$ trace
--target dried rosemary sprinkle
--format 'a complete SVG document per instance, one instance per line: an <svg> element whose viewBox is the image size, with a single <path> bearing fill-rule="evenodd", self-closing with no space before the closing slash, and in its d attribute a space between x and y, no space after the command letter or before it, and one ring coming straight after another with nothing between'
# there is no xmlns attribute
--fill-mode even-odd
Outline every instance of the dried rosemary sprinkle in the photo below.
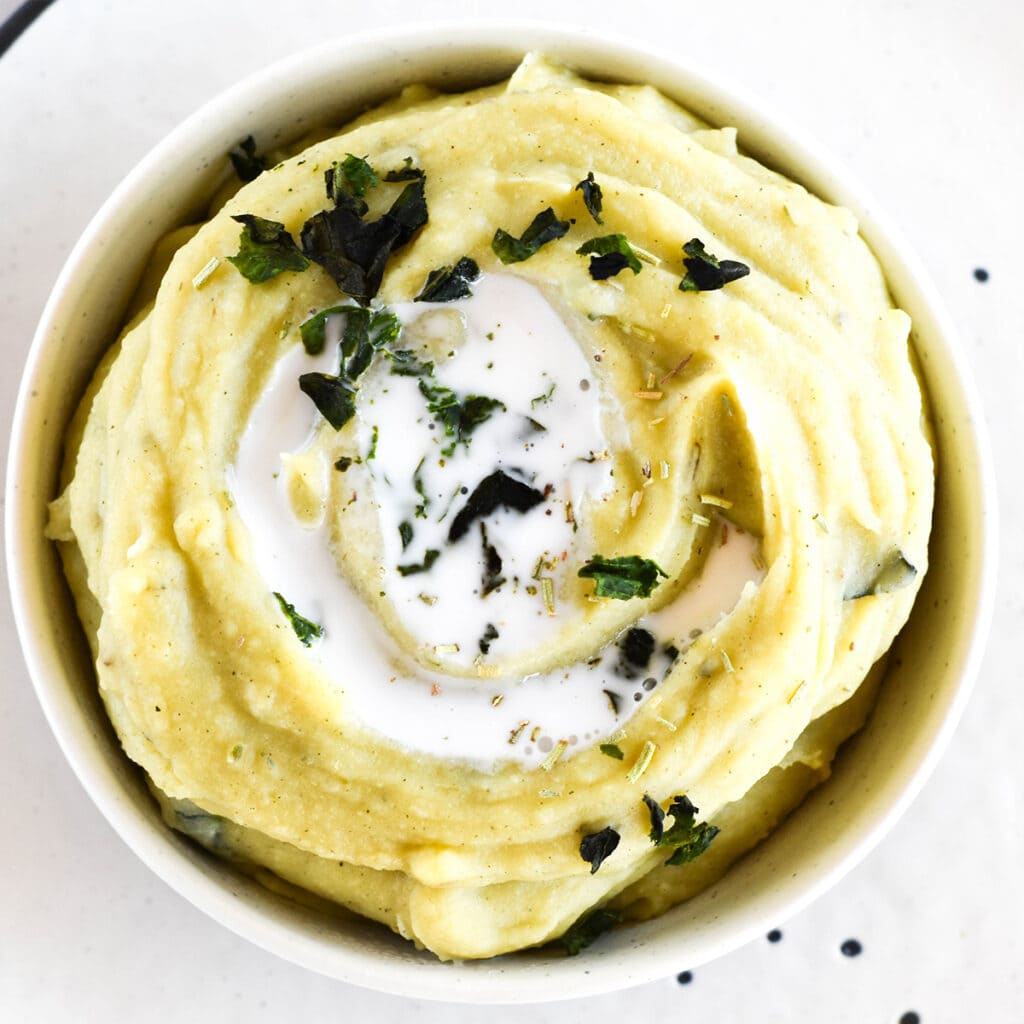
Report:
<svg viewBox="0 0 1024 1024"><path fill-rule="evenodd" d="M728 510L732 508L733 502L723 497L710 494L701 494L699 497L702 504L717 507Z"/></svg>
<svg viewBox="0 0 1024 1024"><path fill-rule="evenodd" d="M197 290L202 288L219 266L220 261L218 257L212 257L200 270L192 279L192 285Z"/></svg>
<svg viewBox="0 0 1024 1024"><path fill-rule="evenodd" d="M693 525L706 527L711 525L711 520L705 516L694 512L691 516L691 521Z"/></svg>
<svg viewBox="0 0 1024 1024"><path fill-rule="evenodd" d="M638 781L648 768L652 760L657 749L656 744L649 740L644 743L639 756L627 775L627 781L631 783Z"/></svg>
<svg viewBox="0 0 1024 1024"><path fill-rule="evenodd" d="M521 721L510 733L508 743L512 745L516 744L529 724L529 721Z"/></svg>
<svg viewBox="0 0 1024 1024"><path fill-rule="evenodd" d="M552 578L548 577L542 577L540 581L543 601L549 616L555 616L555 607L554 584Z"/></svg>
<svg viewBox="0 0 1024 1024"><path fill-rule="evenodd" d="M551 771L568 747L568 742L564 739L558 741L546 759L539 767L545 771Z"/></svg>
<svg viewBox="0 0 1024 1024"><path fill-rule="evenodd" d="M660 400L663 396L663 392L659 390L641 390L634 393L637 399L651 400Z"/></svg>

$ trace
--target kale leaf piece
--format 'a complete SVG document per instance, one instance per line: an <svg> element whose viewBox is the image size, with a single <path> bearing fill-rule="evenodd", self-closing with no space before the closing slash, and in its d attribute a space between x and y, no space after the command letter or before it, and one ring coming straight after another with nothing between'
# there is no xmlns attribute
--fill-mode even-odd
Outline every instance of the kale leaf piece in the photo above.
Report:
<svg viewBox="0 0 1024 1024"><path fill-rule="evenodd" d="M492 250L504 264L526 261L544 245L563 236L568 232L570 225L569 221L559 220L550 206L536 216L519 239L500 228L496 231L492 241Z"/></svg>
<svg viewBox="0 0 1024 1024"><path fill-rule="evenodd" d="M453 520L448 533L448 542L455 542L467 533L473 521L488 515L501 506L523 513L545 501L543 493L500 470L496 470L479 483L467 499L466 503Z"/></svg>
<svg viewBox="0 0 1024 1024"><path fill-rule="evenodd" d="M591 865L590 873L595 874L601 865L615 850L618 846L620 841L620 834L613 828L609 826L596 833L586 835L582 838L579 849L582 859Z"/></svg>
<svg viewBox="0 0 1024 1024"><path fill-rule="evenodd" d="M719 260L705 249L704 245L698 238L693 238L683 246L685 256L683 261L687 271L679 286L680 291L707 291L721 289L726 284L746 276L751 272L749 266L734 260Z"/></svg>
<svg viewBox="0 0 1024 1024"><path fill-rule="evenodd" d="M288 619L296 635L304 646L310 647L313 639L323 636L324 630L322 626L304 617L297 612L294 606L287 601L279 592L273 592L283 612Z"/></svg>
<svg viewBox="0 0 1024 1024"><path fill-rule="evenodd" d="M472 296L471 285L480 277L480 268L474 260L464 256L452 266L446 266L430 271L423 288L413 301L440 302L448 302Z"/></svg>
<svg viewBox="0 0 1024 1024"><path fill-rule="evenodd" d="M602 225L603 221L600 215L602 211L603 195L601 187L595 180L593 172L588 172L587 178L581 181L576 185L574 190L581 191L586 208L597 224Z"/></svg>
<svg viewBox="0 0 1024 1024"><path fill-rule="evenodd" d="M578 577L595 579L595 596L623 600L639 597L648 597L659 582L658 576L667 578L667 574L652 560L633 555L608 558L598 554L592 557L578 572Z"/></svg>
<svg viewBox="0 0 1024 1024"><path fill-rule="evenodd" d="M233 215L232 219L242 224L239 253L227 258L250 283L260 284L270 280L286 271L301 272L309 266L309 262L297 246L293 238L281 223L250 214Z"/></svg>
<svg viewBox="0 0 1024 1024"><path fill-rule="evenodd" d="M624 234L618 233L593 238L575 250L580 255L590 255L589 273L594 280L603 280L614 276L627 267L635 274L641 273L642 265Z"/></svg>

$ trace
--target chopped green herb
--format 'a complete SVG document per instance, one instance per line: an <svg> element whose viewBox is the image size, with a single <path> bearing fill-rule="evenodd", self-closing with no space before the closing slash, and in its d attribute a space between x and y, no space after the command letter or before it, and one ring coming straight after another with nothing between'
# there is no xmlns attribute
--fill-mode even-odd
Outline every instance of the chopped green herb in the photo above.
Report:
<svg viewBox="0 0 1024 1024"><path fill-rule="evenodd" d="M309 266L309 262L296 245L294 240L281 223L249 214L234 215L232 219L242 224L239 253L227 258L249 282L256 284L264 283L286 271L301 272Z"/></svg>
<svg viewBox="0 0 1024 1024"><path fill-rule="evenodd" d="M406 157L401 168L395 169L388 172L384 175L384 180L388 182L398 182L416 180L425 177L424 172L420 169L414 166L412 157Z"/></svg>
<svg viewBox="0 0 1024 1024"><path fill-rule="evenodd" d="M917 575L917 568L909 562L901 551L896 550L883 561L876 563L876 572L868 582L851 593L844 594L844 599L853 600L872 595L887 594L910 584Z"/></svg>
<svg viewBox="0 0 1024 1024"><path fill-rule="evenodd" d="M425 459L425 457L419 461L413 475L413 480L414 488L421 500L415 509L414 515L418 518L426 518L426 510L430 503L429 496L426 494L425 487L422 477L422 470Z"/></svg>
<svg viewBox="0 0 1024 1024"><path fill-rule="evenodd" d="M448 533L448 542L455 542L467 533L472 521L489 515L501 506L523 513L545 501L543 493L498 469L480 482L469 496L464 506L454 518Z"/></svg>
<svg viewBox="0 0 1024 1024"><path fill-rule="evenodd" d="M323 636L324 630L322 626L307 619L298 613L293 605L288 602L279 592L273 592L283 612L288 619L297 637L304 646L310 647L314 638L319 638Z"/></svg>
<svg viewBox="0 0 1024 1024"><path fill-rule="evenodd" d="M398 529L402 543L402 551L406 549L413 539L413 527L408 521L404 521L399 524Z"/></svg>
<svg viewBox="0 0 1024 1024"><path fill-rule="evenodd" d="M339 377L319 372L310 372L301 375L298 380L301 390L310 397L320 412L335 430L340 430L355 413L355 399L356 389L351 383Z"/></svg>
<svg viewBox="0 0 1024 1024"><path fill-rule="evenodd" d="M489 542L485 524L481 521L480 526L484 557L484 569L481 596L485 597L502 585L506 579L501 575L503 564L503 560L494 545Z"/></svg>
<svg viewBox="0 0 1024 1024"><path fill-rule="evenodd" d="M590 255L589 273L594 280L603 280L614 276L627 267L635 274L641 273L642 265L624 234L618 233L593 238L579 247L576 251L579 255Z"/></svg>
<svg viewBox="0 0 1024 1024"><path fill-rule="evenodd" d="M578 577L595 579L596 585L594 593L598 597L626 600L637 597L648 597L659 582L658 577L668 578L666 573L652 560L633 555L608 558L595 554L578 572Z"/></svg>
<svg viewBox="0 0 1024 1024"><path fill-rule="evenodd" d="M380 179L365 158L356 157L352 154L347 154L345 159L329 170L328 193L329 198L335 199L338 189L344 189L349 195L360 198L364 197L367 191L380 183Z"/></svg>
<svg viewBox="0 0 1024 1024"><path fill-rule="evenodd" d="M705 852L719 832L719 828L704 822L695 822L698 810L685 795L676 795L666 812L650 796L644 795L643 800L649 811L651 824L649 836L656 847L671 847L675 851L666 863L674 866L690 862ZM664 826L666 814L673 818L673 823L667 830Z"/></svg>
<svg viewBox="0 0 1024 1024"><path fill-rule="evenodd" d="M353 458L348 456L341 456L334 464L334 468L339 471L344 472L348 470L353 462Z"/></svg>
<svg viewBox="0 0 1024 1024"><path fill-rule="evenodd" d="M530 402L531 408L535 408L537 404L549 402L552 397L556 387L556 382L553 381L546 392L535 397ZM530 423L535 425L535 429L547 430L530 417Z"/></svg>
<svg viewBox="0 0 1024 1024"><path fill-rule="evenodd" d="M602 743L599 748L602 754L613 758L617 760L624 760L624 754L622 750L617 744L611 743Z"/></svg>
<svg viewBox="0 0 1024 1024"><path fill-rule="evenodd" d="M587 178L577 184L575 190L581 191L584 203L588 211L598 224L604 224L601 215L603 198L601 186L595 180L593 172L588 172Z"/></svg>
<svg viewBox="0 0 1024 1024"><path fill-rule="evenodd" d="M478 642L478 646L481 654L485 655L489 654L491 643L499 637L499 630L491 623L487 623L484 630L483 634Z"/></svg>
<svg viewBox="0 0 1024 1024"><path fill-rule="evenodd" d="M520 238L516 238L503 229L497 230L492 241L492 250L504 264L522 262L534 255L542 246L565 235L569 231L570 223L558 219L552 208L548 207L534 218Z"/></svg>
<svg viewBox="0 0 1024 1024"><path fill-rule="evenodd" d="M719 261L715 256L707 252L699 239L693 238L682 247L685 254L684 261L687 271L679 286L680 291L707 291L720 289L726 284L746 276L750 273L750 268L741 262L727 259Z"/></svg>
<svg viewBox="0 0 1024 1024"><path fill-rule="evenodd" d="M427 223L428 213L425 195L425 177L421 172L411 179L386 212L376 220L364 221L368 209L365 200L349 191L351 182L340 164L327 172L327 197L334 200L336 207L317 213L304 224L300 236L303 253L327 271L341 290L365 306L379 289L386 263L393 252L408 243L416 232ZM361 170L357 179L364 183L368 180Z"/></svg>
<svg viewBox="0 0 1024 1024"><path fill-rule="evenodd" d="M428 549L425 553L424 559L422 563L414 564L398 565L397 570L403 577L429 571L440 555L440 551L433 549Z"/></svg>
<svg viewBox="0 0 1024 1024"><path fill-rule="evenodd" d="M480 277L480 270L478 264L470 258L464 256L458 260L454 266L446 266L430 271L424 286L413 301L440 302L447 302L470 297L472 293L470 285Z"/></svg>
<svg viewBox="0 0 1024 1024"><path fill-rule="evenodd" d="M386 310L374 310L364 307L348 307L341 348L342 361L347 360L344 364L343 373L353 383L369 366L376 353L397 341L401 331L401 324L396 315Z"/></svg>
<svg viewBox="0 0 1024 1024"><path fill-rule="evenodd" d="M239 143L237 147L228 154L238 178L245 183L255 180L267 167L265 159L257 155L255 141L251 133Z"/></svg>
<svg viewBox="0 0 1024 1024"><path fill-rule="evenodd" d="M590 873L595 874L603 862L615 851L620 841L620 834L613 828L609 826L596 833L586 835L582 838L579 849L581 858L591 865Z"/></svg>
<svg viewBox="0 0 1024 1024"><path fill-rule="evenodd" d="M623 636L618 644L624 663L639 669L646 669L654 652L655 644L655 637L648 631L639 627L632 627Z"/></svg>
<svg viewBox="0 0 1024 1024"><path fill-rule="evenodd" d="M372 434L370 447L365 458L366 462L373 461L376 457L379 433L377 424L372 426Z"/></svg>
<svg viewBox="0 0 1024 1024"><path fill-rule="evenodd" d="M568 956L575 956L594 942L599 936L622 922L623 914L616 910L605 908L598 908L578 920L558 941L564 948Z"/></svg>
<svg viewBox="0 0 1024 1024"><path fill-rule="evenodd" d="M451 456L459 443L468 445L468 440L475 429L489 418L498 409L507 409L501 401L483 396L469 395L462 399L450 388L437 384L430 384L422 376L418 382L419 389L426 400L428 409L435 418L444 428L446 436L454 440L442 450L442 455Z"/></svg>
<svg viewBox="0 0 1024 1024"><path fill-rule="evenodd" d="M349 305L337 305L320 311L305 321L300 326L300 335L304 347L308 355L317 355L322 352L326 341L326 322L332 316L348 312L356 307Z"/></svg>
<svg viewBox="0 0 1024 1024"><path fill-rule="evenodd" d="M602 691L607 698L613 714L618 715L620 709L621 699L620 695L614 691L606 689Z"/></svg>

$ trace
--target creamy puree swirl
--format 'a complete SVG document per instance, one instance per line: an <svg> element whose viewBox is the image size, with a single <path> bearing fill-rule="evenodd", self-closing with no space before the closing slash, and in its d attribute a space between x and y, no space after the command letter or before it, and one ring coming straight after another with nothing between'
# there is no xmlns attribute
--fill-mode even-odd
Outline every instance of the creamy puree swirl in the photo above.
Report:
<svg viewBox="0 0 1024 1024"><path fill-rule="evenodd" d="M868 714L887 650L906 619L926 568L934 477L925 410L908 349L909 329L852 217L741 154L733 129L709 127L647 87L595 84L532 54L506 83L453 97L418 86L263 171L197 226L175 234L155 256L134 315L98 370L70 429L62 488L49 517L93 652L101 695L127 755L143 768L169 824L299 899L322 898L381 922L443 959L488 957L567 936L573 953L609 924L660 913L710 884L827 776L836 748ZM324 177L351 156L391 178L367 186L368 217L377 215L419 173L429 216L394 248L375 293L353 297L316 260L254 283L227 259L241 252L239 216L266 218L305 247L304 225L331 204ZM339 374L340 340L359 303L395 318L397 341L378 351L356 383L351 416L337 427L297 384L303 374ZM546 209L563 227L524 258L506 264L494 239L499 229L517 238ZM481 271L458 298L416 302L432 272L467 258ZM460 438L447 433L438 395L484 396L484 410ZM609 561L652 571L634 595L607 592L592 569ZM620 235L639 262L596 275L587 242ZM325 321L323 351L306 351L301 325L339 306ZM713 286L693 281L711 266L743 269ZM502 497L487 505L477 488L500 470ZM398 373L404 350L420 375ZM693 267L696 242L711 261Z"/></svg>

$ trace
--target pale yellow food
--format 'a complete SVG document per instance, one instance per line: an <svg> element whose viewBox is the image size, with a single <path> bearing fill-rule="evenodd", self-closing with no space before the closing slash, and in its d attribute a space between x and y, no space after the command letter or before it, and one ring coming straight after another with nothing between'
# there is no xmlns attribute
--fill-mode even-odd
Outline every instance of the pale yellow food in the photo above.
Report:
<svg viewBox="0 0 1024 1024"><path fill-rule="evenodd" d="M908 352L909 318L892 307L882 275L849 216L738 153L733 130L707 128L648 88L591 85L540 59L530 57L508 83L455 98L416 88L248 184L177 250L159 285L101 366L70 431L64 479L50 519L94 654L101 694L128 756L144 768L171 821L222 852L385 924L444 958L485 957L555 939L593 907L610 903L636 918L658 913L710 883L825 776L838 743L863 721L879 674L871 671L907 618L926 565L934 473L921 395ZM430 222L390 263L379 298L386 303L412 298L430 270L467 254L486 271L515 273L542 284L562 304L630 422L630 443L614 453L620 501L589 524L605 554L643 553L664 568L673 582L647 600L585 603L585 584L559 600L579 601L574 639L555 659L594 650L685 581L701 541L700 494L725 496L730 520L760 537L765 579L679 659L658 695L628 720L619 761L591 746L543 771L508 764L490 772L401 750L347 716L344 698L283 623L274 598L253 568L247 533L232 508L225 478L250 408L308 312L338 302L336 285L317 267L254 287L222 260L238 249L237 212L281 220L292 233L325 204L323 170L349 153L366 154L375 167L398 167L408 155L426 171ZM663 805L685 793L722 832L699 860L674 868L650 841L645 793ZM515 229L547 205L576 225L527 261L503 269L489 246L496 227ZM622 232L649 257L641 273L595 283L574 250L593 234ZM697 236L713 253L749 264L751 275L715 292L682 293L682 244ZM621 845L594 874L580 855L581 837L609 826L621 833ZM605 225L596 231L574 186L591 171L603 187ZM646 459L674 467L631 510ZM222 263L200 286L193 282L213 256ZM653 744L654 755L642 775L629 771ZM654 375L658 400L635 398Z"/></svg>

